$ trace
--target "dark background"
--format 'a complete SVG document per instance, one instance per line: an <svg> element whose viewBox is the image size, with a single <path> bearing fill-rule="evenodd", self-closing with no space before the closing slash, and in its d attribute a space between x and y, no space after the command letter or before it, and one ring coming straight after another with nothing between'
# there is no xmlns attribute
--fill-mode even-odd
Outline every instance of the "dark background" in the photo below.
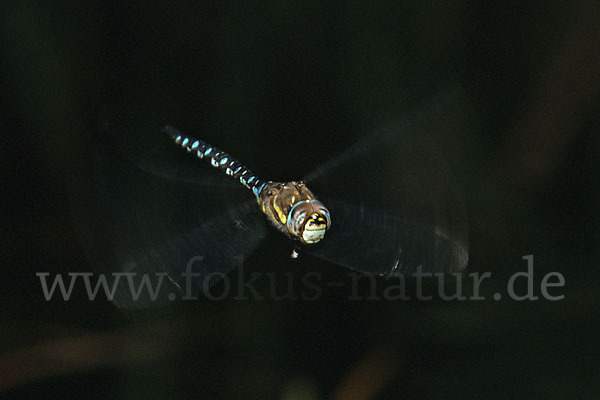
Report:
<svg viewBox="0 0 600 400"><path fill-rule="evenodd" d="M587 1L473 2L462 1L382 2L83 2L9 2L0 5L1 89L6 211L2 226L3 265L0 343L0 391L14 397L167 398L273 398L296 399L343 398L592 398L599 391L597 286L599 190L598 179L600 60L600 8ZM467 203L470 229L470 271L491 271L494 277L482 290L488 296L505 286L510 274L525 269L524 255L534 254L536 282L548 271L562 272L566 281L563 301L521 301L409 302L347 301L335 291L314 302L231 301L184 304L150 312L132 321L106 301L87 302L81 292L71 301L44 301L35 272L92 271L81 241L81 224L88 220L80 190L93 172L99 125L115 117L128 127L128 141L157 140L158 128L168 121L238 155L258 172L278 174L274 179L301 175L366 134L365 128L450 86L463 87L474 107L480 129L447 140L446 156Z"/></svg>

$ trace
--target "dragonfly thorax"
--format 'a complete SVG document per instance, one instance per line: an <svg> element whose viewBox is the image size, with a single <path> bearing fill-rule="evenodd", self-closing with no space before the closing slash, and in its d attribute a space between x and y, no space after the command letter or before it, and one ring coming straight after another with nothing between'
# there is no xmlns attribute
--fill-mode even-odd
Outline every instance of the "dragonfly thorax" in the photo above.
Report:
<svg viewBox="0 0 600 400"><path fill-rule="evenodd" d="M263 212L271 223L283 232L297 239L306 244L313 244L320 241L331 224L330 214L324 204L315 198L313 194L303 182L290 182L286 183L270 182L259 195L258 202Z"/></svg>

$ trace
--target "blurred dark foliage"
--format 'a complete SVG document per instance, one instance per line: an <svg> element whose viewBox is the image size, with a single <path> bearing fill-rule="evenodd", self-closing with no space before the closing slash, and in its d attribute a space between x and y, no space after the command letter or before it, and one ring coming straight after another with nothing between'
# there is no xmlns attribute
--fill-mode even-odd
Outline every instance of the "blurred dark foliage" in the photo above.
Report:
<svg viewBox="0 0 600 400"><path fill-rule="evenodd" d="M598 262L599 168L600 8L591 1L440 2L147 2L143 1L59 2L4 1L0 6L0 58L5 202L0 347L0 391L15 398L282 398L286 399L349 398L413 399L436 398L593 398L598 391ZM257 171L278 178L299 176L356 141L368 127L448 85L464 86L474 104L483 130L440 140L467 202L470 228L470 270L494 273L483 294L492 295L514 271L525 269L524 255L534 254L536 275L558 270L566 277L563 301L395 302L347 301L334 289L317 301L200 301L148 312L132 321L106 301L90 302L78 291L70 302L44 301L35 272L91 271L81 238L81 224L92 220L83 206L88 200L80 189L92 172L102 121L113 120L128 128L128 141L162 141L157 129L170 122L244 158ZM272 260L269 244L261 247L255 259Z"/></svg>

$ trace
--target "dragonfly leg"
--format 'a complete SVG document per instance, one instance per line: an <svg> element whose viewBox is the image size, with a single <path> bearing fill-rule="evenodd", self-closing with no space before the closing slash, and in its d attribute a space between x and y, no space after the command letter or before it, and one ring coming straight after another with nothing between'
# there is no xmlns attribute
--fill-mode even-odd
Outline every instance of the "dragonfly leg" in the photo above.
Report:
<svg viewBox="0 0 600 400"><path fill-rule="evenodd" d="M298 259L298 258L300 254L300 246L296 244L292 250L291 255L290 254L291 259Z"/></svg>

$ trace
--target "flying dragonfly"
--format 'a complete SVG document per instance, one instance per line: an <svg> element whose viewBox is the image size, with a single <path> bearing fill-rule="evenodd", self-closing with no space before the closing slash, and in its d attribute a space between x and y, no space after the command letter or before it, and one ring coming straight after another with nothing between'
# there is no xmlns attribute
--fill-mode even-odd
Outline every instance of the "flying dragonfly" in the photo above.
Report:
<svg viewBox="0 0 600 400"><path fill-rule="evenodd" d="M211 166L219 169L240 182L243 186L252 191L262 212L273 226L290 237L298 240L304 244L315 244L323 239L326 231L331 227L330 213L320 200L319 202L303 181L280 182L264 181L260 179L245 166L223 151L199 139L188 136L170 126L166 126L164 130L176 143L189 152L193 152L198 158L207 161ZM297 258L297 252L293 252L293 258Z"/></svg>
<svg viewBox="0 0 600 400"><path fill-rule="evenodd" d="M393 274L411 275L417 271L451 273L463 270L468 262L467 218L461 195L440 150L430 138L455 134L472 127L465 99L453 92L435 98L372 133L316 168L303 178L281 182L264 179L227 153L197 137L168 126L163 130L175 144L189 154L182 154L185 165L161 158L167 148L156 150L135 164L137 168L125 170L123 166L106 160L102 161L100 178L96 185L101 193L105 230L110 233L103 251L103 261L127 271L165 274L172 285L180 290L185 284L182 274L192 260L196 260L194 271L203 275L225 274L238 267L263 241L270 225L292 241L292 258L305 254L354 270L383 276Z"/></svg>

